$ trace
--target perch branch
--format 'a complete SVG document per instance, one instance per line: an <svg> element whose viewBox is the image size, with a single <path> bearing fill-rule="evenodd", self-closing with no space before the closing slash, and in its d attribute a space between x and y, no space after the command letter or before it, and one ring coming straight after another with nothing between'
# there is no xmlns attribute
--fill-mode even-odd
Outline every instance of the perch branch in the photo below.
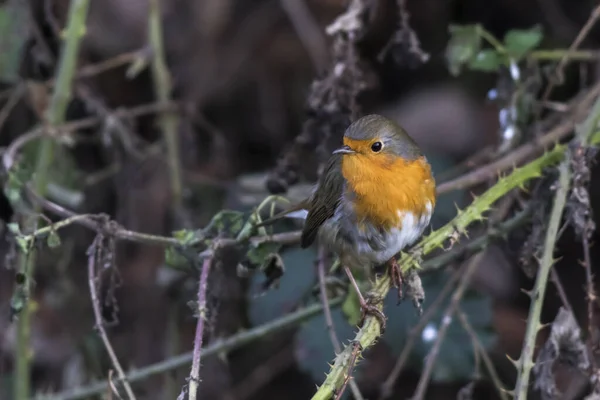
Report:
<svg viewBox="0 0 600 400"><path fill-rule="evenodd" d="M129 400L135 400L135 396L131 387L126 377L122 367L110 342L105 329L99 299L97 292L97 286L96 282L99 278L96 272L96 265L98 254L101 249L102 236L98 235L90 247L87 252L88 258L88 278L90 294L95 320L96 328L110 359L113 366L117 373L118 380L122 383Z"/></svg>
<svg viewBox="0 0 600 400"><path fill-rule="evenodd" d="M81 38L85 35L87 13L89 0L74 0L70 3L66 29L64 46L62 50L57 71L56 85L49 106L46 111L44 123L51 127L64 123L67 107L71 97L73 77L77 66L77 57ZM30 305L26 304L19 316L15 359L14 396L16 400L25 400L30 398L30 365L29 348L31 332L31 320ZM52 138L44 138L39 147L36 158L35 173L33 177L33 186L36 192L43 196L45 195L50 167L52 162L54 141ZM35 251L31 250L28 254L21 254L21 263L25 264L26 275L25 290L26 296L30 295L31 284L35 271ZM39 213L39 207L34 207L34 213Z"/></svg>
<svg viewBox="0 0 600 400"><path fill-rule="evenodd" d="M544 168L554 165L562 160L566 149L566 145L556 145L555 147L538 158L522 167L516 169L506 177L499 179L497 183L479 197L475 199L471 205L461 212L450 222L422 239L416 247L417 251L425 255L437 248L442 248L449 237L451 245L459 239L466 231L466 227L475 221L483 218L483 214L500 198L513 189L521 187L530 180L541 176ZM336 357L333 365L325 380L314 395L312 400L328 400L340 388L349 369L353 366L348 363L352 353L352 346L348 346ZM378 319L368 315L362 328L357 332L354 341L360 343L363 349L369 348L380 337L380 327ZM372 289L375 298L385 298L390 288L390 278L386 275L376 279ZM403 253L399 261L404 274L411 269L420 269L419 264L411 254ZM600 131L592 136L592 143L600 143ZM379 306L380 310L382 306L380 302Z"/></svg>

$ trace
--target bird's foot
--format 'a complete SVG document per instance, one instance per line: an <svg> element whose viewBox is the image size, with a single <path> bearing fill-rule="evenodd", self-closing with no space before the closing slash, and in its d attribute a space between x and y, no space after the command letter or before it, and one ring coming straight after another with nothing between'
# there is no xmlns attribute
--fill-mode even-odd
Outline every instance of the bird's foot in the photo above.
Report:
<svg viewBox="0 0 600 400"><path fill-rule="evenodd" d="M386 328L386 318L382 311L378 308L376 304L381 302L382 299L379 299L373 296L369 295L366 296L366 300L359 292L359 299L361 310L361 318L358 324L361 328L362 327L368 315L375 317L378 321L380 325L380 333L383 334Z"/></svg>
<svg viewBox="0 0 600 400"><path fill-rule="evenodd" d="M404 279L402 271L395 257L389 260L389 272L392 284L397 288L398 294L398 300L397 305L404 299L403 290Z"/></svg>

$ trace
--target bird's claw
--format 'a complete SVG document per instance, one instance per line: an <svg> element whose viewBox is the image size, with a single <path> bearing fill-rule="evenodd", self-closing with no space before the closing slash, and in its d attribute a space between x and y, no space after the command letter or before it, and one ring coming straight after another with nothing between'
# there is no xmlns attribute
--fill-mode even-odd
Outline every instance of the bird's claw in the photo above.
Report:
<svg viewBox="0 0 600 400"><path fill-rule="evenodd" d="M389 271L392 284L397 288L398 292L398 299L397 304L401 304L399 303L404 299L403 288L404 278L401 269L397 262L396 258L392 258L389 262Z"/></svg>
<svg viewBox="0 0 600 400"><path fill-rule="evenodd" d="M386 328L386 318L382 311L374 304L375 300L372 296L367 296L367 300L360 299L361 314L361 318L358 325L362 327L366 319L367 315L371 315L377 319L380 325L380 333L383 334Z"/></svg>

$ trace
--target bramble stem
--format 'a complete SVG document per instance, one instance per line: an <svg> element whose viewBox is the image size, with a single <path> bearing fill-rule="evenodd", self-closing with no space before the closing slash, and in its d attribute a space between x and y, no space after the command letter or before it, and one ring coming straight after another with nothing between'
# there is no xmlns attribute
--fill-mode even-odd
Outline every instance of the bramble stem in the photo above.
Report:
<svg viewBox="0 0 600 400"><path fill-rule="evenodd" d="M56 83L49 106L46 111L44 124L51 129L65 121L67 107L71 98L73 78L75 74L80 41L86 30L86 20L89 0L72 0L70 5L67 25L64 33L65 39L57 70ZM30 398L30 359L32 358L30 346L31 326L31 305L28 300L19 315L15 361L14 396L15 400L25 400ZM38 150L35 171L32 180L36 193L45 196L48 180L48 173L52 163L55 144L53 138L48 137L42 139ZM30 298L31 284L35 271L35 250L31 249L28 254L20 254L20 264L25 277L24 289L25 297ZM39 207L34 207L34 212L39 212Z"/></svg>

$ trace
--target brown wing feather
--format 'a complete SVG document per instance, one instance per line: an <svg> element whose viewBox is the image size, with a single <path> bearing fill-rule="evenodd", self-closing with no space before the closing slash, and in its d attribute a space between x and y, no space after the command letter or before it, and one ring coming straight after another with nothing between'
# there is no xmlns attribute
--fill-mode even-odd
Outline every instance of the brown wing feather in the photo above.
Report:
<svg viewBox="0 0 600 400"><path fill-rule="evenodd" d="M302 233L301 240L301 248L309 247L314 241L320 228L325 221L333 216L339 203L343 188L344 182L341 170L341 155L332 155L321 176L318 187L312 197L308 213Z"/></svg>

